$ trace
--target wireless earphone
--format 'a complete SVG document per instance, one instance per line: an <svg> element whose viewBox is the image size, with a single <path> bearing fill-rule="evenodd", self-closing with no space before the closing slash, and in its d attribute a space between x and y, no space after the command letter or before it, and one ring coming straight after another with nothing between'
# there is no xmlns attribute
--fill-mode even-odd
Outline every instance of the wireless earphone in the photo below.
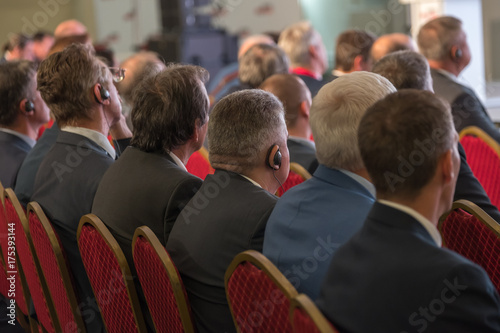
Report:
<svg viewBox="0 0 500 333"><path fill-rule="evenodd" d="M29 112L34 111L34 105L32 101L28 100L27 100L24 105L24 108L25 112Z"/></svg>
<svg viewBox="0 0 500 333"><path fill-rule="evenodd" d="M99 85L99 93L101 97L102 100L106 100L110 98L110 94L108 90L103 87L102 85ZM97 103L102 104L103 104L97 97L97 96L94 91L94 96Z"/></svg>
<svg viewBox="0 0 500 333"><path fill-rule="evenodd" d="M457 48L454 54L454 55L456 59L460 59L463 55L463 53L461 49L459 48Z"/></svg>
<svg viewBox="0 0 500 333"><path fill-rule="evenodd" d="M272 145L268 151L266 159L266 163L271 169L275 170L279 170L281 166L282 155L281 154L280 149L278 145Z"/></svg>

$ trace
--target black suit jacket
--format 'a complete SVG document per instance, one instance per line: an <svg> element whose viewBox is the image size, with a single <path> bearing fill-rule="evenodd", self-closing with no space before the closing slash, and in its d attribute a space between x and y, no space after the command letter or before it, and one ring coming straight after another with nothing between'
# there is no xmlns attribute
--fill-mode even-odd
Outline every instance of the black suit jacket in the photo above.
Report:
<svg viewBox="0 0 500 333"><path fill-rule="evenodd" d="M20 138L12 134L0 131L0 180L4 188L14 187L18 171L23 161L31 149L30 145Z"/></svg>
<svg viewBox="0 0 500 333"><path fill-rule="evenodd" d="M435 94L443 98L449 102L452 108L452 112L456 129L459 132L466 127L471 126L479 127L495 140L500 143L500 132L495 126L481 102L476 95L473 90L454 81L445 75L434 69L430 69L433 80L433 86Z"/></svg>
<svg viewBox="0 0 500 333"><path fill-rule="evenodd" d="M182 276L193 312L198 332L236 332L226 298L224 283L224 277L226 269L237 254L248 249L262 251L265 227L269 216L277 201L276 197L238 174L217 169L213 175L208 175L200 189L180 214L171 232L167 245L167 249Z"/></svg>
<svg viewBox="0 0 500 333"><path fill-rule="evenodd" d="M312 146L302 142L294 140L292 137L287 140L287 144L290 156L290 162L294 162L297 163L303 167L312 175L318 166L318 163L316 159L316 151Z"/></svg>
<svg viewBox="0 0 500 333"><path fill-rule="evenodd" d="M316 79L306 75L296 75L301 78L309 89L311 93L312 97L314 97L324 85L332 81L338 77L335 76L330 76L330 75L325 78L321 80L316 80Z"/></svg>
<svg viewBox="0 0 500 333"><path fill-rule="evenodd" d="M454 252L437 246L425 228L411 216L401 211L377 202L372 208L362 229L335 253L322 287L320 297L317 303L320 309L341 332L437 332L500 332L500 301L493 285L482 268Z"/></svg>

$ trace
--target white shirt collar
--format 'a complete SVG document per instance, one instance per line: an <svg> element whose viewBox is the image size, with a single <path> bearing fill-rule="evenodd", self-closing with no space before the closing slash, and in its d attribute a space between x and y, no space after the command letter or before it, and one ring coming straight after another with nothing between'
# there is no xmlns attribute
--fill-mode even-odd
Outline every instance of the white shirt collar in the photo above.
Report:
<svg viewBox="0 0 500 333"><path fill-rule="evenodd" d="M447 71L443 69L440 69L436 68L435 70L444 75L453 81L461 85L463 85L458 79L458 77L453 74L452 73Z"/></svg>
<svg viewBox="0 0 500 333"><path fill-rule="evenodd" d="M305 144L309 146L310 146L315 149L315 145L314 141L300 137L294 136L289 136L288 139L294 141Z"/></svg>
<svg viewBox="0 0 500 333"><path fill-rule="evenodd" d="M341 172L345 174L353 179L359 183L368 190L373 197L376 197L376 190L373 184L366 179L354 173L344 169L337 169Z"/></svg>
<svg viewBox="0 0 500 333"><path fill-rule="evenodd" d="M187 168L186 167L183 163L174 153L170 152L169 153L169 154L178 166L182 169L187 172Z"/></svg>
<svg viewBox="0 0 500 333"><path fill-rule="evenodd" d="M81 135L91 140L97 144L101 147L114 159L116 158L116 152L105 135L97 131L81 127L65 126L60 129L63 131Z"/></svg>
<svg viewBox="0 0 500 333"><path fill-rule="evenodd" d="M441 247L442 243L442 239L440 234L438 230L435 225L431 223L428 219L413 209L407 206L402 205L397 203L385 200L377 200L381 203L396 209L404 212L416 219L427 231L438 246Z"/></svg>
<svg viewBox="0 0 500 333"><path fill-rule="evenodd" d="M32 148L33 148L36 143L36 140L33 139L26 135L16 131L5 128L0 128L0 131L11 134L18 137L24 141Z"/></svg>
<svg viewBox="0 0 500 333"><path fill-rule="evenodd" d="M263 187L258 183L252 179L242 174L238 174L243 177L252 183L256 186L260 187L261 188Z"/></svg>
<svg viewBox="0 0 500 333"><path fill-rule="evenodd" d="M346 74L347 74L347 73L340 70L334 69L332 72L332 74L338 77L342 76Z"/></svg>

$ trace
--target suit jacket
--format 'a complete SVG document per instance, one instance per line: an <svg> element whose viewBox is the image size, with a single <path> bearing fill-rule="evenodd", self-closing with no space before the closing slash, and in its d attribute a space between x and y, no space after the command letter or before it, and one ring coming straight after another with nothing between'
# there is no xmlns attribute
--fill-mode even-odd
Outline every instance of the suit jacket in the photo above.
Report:
<svg viewBox="0 0 500 333"><path fill-rule="evenodd" d="M287 139L287 144L290 156L290 162L294 162L304 167L309 173L313 174L316 169L318 165L316 158L316 152L314 147L298 140L292 138Z"/></svg>
<svg viewBox="0 0 500 333"><path fill-rule="evenodd" d="M17 174L20 167L27 154L33 148L22 139L13 134L0 131L0 155L1 159L0 166L0 180L4 188L14 187Z"/></svg>
<svg viewBox="0 0 500 333"><path fill-rule="evenodd" d="M438 247L424 226L411 216L399 210L377 202L373 206L362 229L335 253L322 287L320 298L317 303L320 309L341 332L445 332L500 332L500 301L493 285L482 268L454 252Z"/></svg>
<svg viewBox="0 0 500 333"><path fill-rule="evenodd" d="M223 170L216 170L213 175L208 175L200 189L180 214L172 230L166 247L181 275L186 288L194 316L198 332L236 332L226 298L224 280L225 271L237 253L250 249L261 251L266 223L269 216L277 200L275 196L255 185L241 175Z"/></svg>
<svg viewBox="0 0 500 333"><path fill-rule="evenodd" d="M99 183L104 173L114 161L103 148L87 138L77 134L61 131L58 136L56 142L45 156L36 176L32 199L40 204L53 226L60 239L76 282L76 287L81 300L91 299L95 300L78 248L76 234L80 219L84 215L91 212L92 203ZM89 332L97 332L104 330L98 308L89 308L82 312Z"/></svg>
<svg viewBox="0 0 500 333"><path fill-rule="evenodd" d="M374 196L361 184L349 176L339 171L320 165L314 174L312 178L292 188L281 197L269 218L264 239L263 254L272 261L289 280L299 292L307 294L314 301L319 295L320 286L326 274L333 254L337 248L351 238L361 227L375 200Z"/></svg>
<svg viewBox="0 0 500 333"><path fill-rule="evenodd" d="M309 89L311 93L312 97L314 97L324 85L332 81L338 77L334 76L329 76L320 80L316 80L316 79L306 75L296 75L301 78Z"/></svg>
<svg viewBox="0 0 500 333"><path fill-rule="evenodd" d="M456 129L459 132L466 127L471 126L479 127L495 140L500 143L500 132L495 126L482 103L477 97L473 90L458 83L442 73L434 69L430 69L433 80L433 87L436 94L449 102L452 108L452 112Z"/></svg>

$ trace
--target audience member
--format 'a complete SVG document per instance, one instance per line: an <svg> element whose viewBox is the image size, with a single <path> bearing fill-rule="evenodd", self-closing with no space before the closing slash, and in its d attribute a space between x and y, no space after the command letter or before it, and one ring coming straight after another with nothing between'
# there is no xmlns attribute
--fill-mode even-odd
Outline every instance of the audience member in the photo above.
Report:
<svg viewBox="0 0 500 333"><path fill-rule="evenodd" d="M290 157L290 161L301 165L312 174L316 170L318 163L316 157L315 143L309 139L312 133L309 121L310 115L309 113L311 105L311 93L301 78L295 75L289 74L275 74L264 81L259 88L272 93L282 102L285 109L285 118L289 136L287 141Z"/></svg>
<svg viewBox="0 0 500 333"><path fill-rule="evenodd" d="M49 51L54 43L55 40L52 34L45 32L41 31L36 33L33 37L33 49L35 58L38 63L44 60L48 55Z"/></svg>
<svg viewBox="0 0 500 333"><path fill-rule="evenodd" d="M394 52L406 50L417 51L417 48L414 40L408 35L400 33L392 33L390 34L383 35L376 40L373 44L371 50L371 57L374 64L387 55Z"/></svg>
<svg viewBox="0 0 500 333"><path fill-rule="evenodd" d="M49 56L55 53L62 51L67 47L72 44L86 44L92 47L93 48L90 38L88 34L83 34L81 35L77 35L57 38L49 51L48 56Z"/></svg>
<svg viewBox="0 0 500 333"><path fill-rule="evenodd" d="M421 53L429 60L435 93L450 103L455 125L458 132L469 126L479 127L500 144L500 132L495 126L481 102L472 89L461 84L457 78L470 62L471 54L467 40L466 34L459 19L448 16L443 16L430 21L421 28L418 35L418 42Z"/></svg>
<svg viewBox="0 0 500 333"><path fill-rule="evenodd" d="M106 137L109 131L117 139L130 137L131 133L125 125L125 120L121 113L120 101L112 80L112 76L107 66L95 57L90 47L79 44L73 44L61 52L51 55L41 63L38 74L38 87L44 100L50 108L61 130L55 143L45 157L38 170L34 184L32 200L37 201L41 206L51 222L65 251L73 274L80 299L95 301L92 290L79 253L76 236L77 228L81 217L91 212L92 201L102 175L114 161L117 154ZM88 315L84 319L89 332L105 331L97 307L89 306L84 313Z"/></svg>
<svg viewBox="0 0 500 333"><path fill-rule="evenodd" d="M361 118L369 106L395 90L388 80L378 75L367 72L356 72L338 78L321 89L313 102L311 110L311 125L316 142L317 156L319 165L312 178L294 187L285 193L278 202L269 219L265 235L263 252L283 273L299 291L314 299L318 298L320 285L327 271L332 254L356 232L360 229L375 199L375 190L363 164L357 145L357 130Z"/></svg>
<svg viewBox="0 0 500 333"><path fill-rule="evenodd" d="M87 33L87 28L80 22L76 20L72 19L71 20L67 20L60 23L56 28L54 32L54 35L56 39L73 36L80 35L86 35Z"/></svg>
<svg viewBox="0 0 500 333"><path fill-rule="evenodd" d="M214 175L208 175L200 189L180 214L174 225L167 243L167 249L178 269L185 284L198 332L235 332L235 326L227 302L224 284L224 277L226 269L237 254L248 249L262 251L263 238L267 220L277 200L274 195L280 184L287 179L289 168L289 157L286 143L287 133L282 103L271 94L260 90L247 90L234 93L222 99L214 108L208 125L209 141L209 156L211 164L216 170Z"/></svg>
<svg viewBox="0 0 500 333"><path fill-rule="evenodd" d="M290 59L292 69L292 73L297 75L302 78L310 90L313 97L317 94L320 88L330 80L323 79L323 75L328 67L327 53L320 34L317 32L309 22L299 22L288 27L281 33L278 45L283 49Z"/></svg>
<svg viewBox="0 0 500 333"><path fill-rule="evenodd" d="M457 148L458 136L454 128L449 107L428 91L404 90L387 97L369 109L359 125L358 138L362 158L377 191L377 201L371 210L362 229L335 253L322 288L318 306L339 331L358 332L376 331L381 332L423 331L428 332L500 332L500 304L498 295L487 274L482 268L450 250L441 248L441 238L436 226L441 215L450 209L460 164L460 159ZM421 143L432 142L432 149L426 149L424 154Z"/></svg>
<svg viewBox="0 0 500 333"><path fill-rule="evenodd" d="M3 48L3 56L0 60L0 64L4 62L16 60L25 60L34 61L35 57L33 47L33 40L29 37L23 34L12 34L6 43Z"/></svg>
<svg viewBox="0 0 500 333"><path fill-rule="evenodd" d="M371 48L377 37L371 33L361 30L356 30L354 29L345 31L338 36L337 38L335 50L335 67L333 73L335 76L339 76L356 71L370 71L372 66L372 60L370 54Z"/></svg>
<svg viewBox="0 0 500 333"><path fill-rule="evenodd" d="M0 164L0 180L5 188L14 186L18 171L23 161L28 153L36 143L37 134L40 127L49 120L49 110L37 90L36 69L36 65L30 61L24 60L18 61L10 61L0 65L0 156L2 156L2 161Z"/></svg>

